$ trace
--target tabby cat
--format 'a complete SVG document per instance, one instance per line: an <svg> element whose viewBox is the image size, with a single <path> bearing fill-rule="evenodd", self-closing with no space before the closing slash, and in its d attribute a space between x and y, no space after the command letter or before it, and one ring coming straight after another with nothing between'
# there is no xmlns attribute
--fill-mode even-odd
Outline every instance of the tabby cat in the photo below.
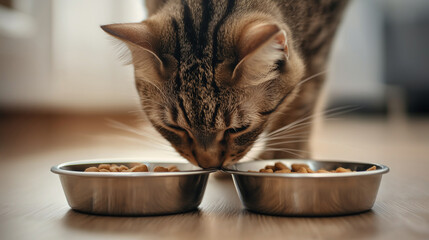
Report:
<svg viewBox="0 0 429 240"><path fill-rule="evenodd" d="M268 147L274 145L279 149L294 149L300 152L302 158L310 157L308 141L289 141L292 132L282 131L283 127L313 113L324 79L323 74L317 75L326 68L326 61L332 41L347 1L342 0L175 0L146 0L149 18L143 22L105 25L101 29L125 43L130 50L135 71L135 80L144 113L155 129L175 148L178 153L192 163L205 168L225 166L237 162L246 155L260 136L277 134L271 138L266 138ZM268 148L259 155L264 159L287 158L296 157L293 151L278 151ZM292 134L306 140L310 137L311 124L304 124Z"/></svg>

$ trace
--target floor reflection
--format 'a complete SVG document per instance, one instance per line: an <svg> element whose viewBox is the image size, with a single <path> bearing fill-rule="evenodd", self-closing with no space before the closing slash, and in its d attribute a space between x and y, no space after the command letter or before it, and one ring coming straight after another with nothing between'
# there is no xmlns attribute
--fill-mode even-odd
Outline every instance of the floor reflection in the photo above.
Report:
<svg viewBox="0 0 429 240"><path fill-rule="evenodd" d="M352 215L331 217L306 217L274 216L258 214L244 209L228 209L222 208L218 206L220 208L200 209L186 213L158 216L132 217L122 217L90 215L70 210L66 213L63 219L63 223L66 227L78 230L107 234L130 234L142 236L174 236L177 238L197 238L205 236L209 239L216 236L217 239L222 238L239 238L244 235L249 236L271 236L275 239L280 239L286 236L300 238L316 238L322 236L325 238L339 238L356 235L357 236L373 236L378 234L381 230L380 218L376 212L371 210L366 212Z"/></svg>
<svg viewBox="0 0 429 240"><path fill-rule="evenodd" d="M107 233L144 233L149 235L154 234L156 235L160 233L170 234L180 232L192 232L196 229L198 229L201 222L200 219L203 213L198 209L194 211L178 214L155 216L129 217L108 216L96 215L92 215L78 212L73 210L69 210L62 219L63 224L67 227L80 230L87 231Z"/></svg>

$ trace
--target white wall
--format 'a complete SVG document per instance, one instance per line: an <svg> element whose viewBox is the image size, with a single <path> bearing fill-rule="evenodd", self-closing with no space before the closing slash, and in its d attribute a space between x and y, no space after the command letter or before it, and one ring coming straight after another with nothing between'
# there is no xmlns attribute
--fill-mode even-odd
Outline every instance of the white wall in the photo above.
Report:
<svg viewBox="0 0 429 240"><path fill-rule="evenodd" d="M9 32L0 30L0 106L4 108L23 109L42 109L62 111L121 111L135 108L137 95L134 89L132 66L124 66L118 58L118 49L116 45L108 35L100 29L100 25L112 23L141 21L145 16L142 2L137 0L72 0L39 1L31 0L20 0L20 6L27 6L26 14L34 20L34 32L26 36L12 36Z"/></svg>
<svg viewBox="0 0 429 240"><path fill-rule="evenodd" d="M327 83L327 94L329 101L335 102L341 106L341 102L349 103L352 102L362 102L369 105L376 104L382 104L384 96L383 71L383 22L382 9L379 1L369 0L356 0L350 2L334 44L331 56L328 75L329 79Z"/></svg>
<svg viewBox="0 0 429 240"><path fill-rule="evenodd" d="M54 98L58 100L57 104L72 109L99 110L131 109L135 105L137 96L134 87L134 81L131 65L124 66L119 59L118 47L111 37L98 27L103 24L126 22L137 22L142 20L144 16L143 7L141 1L129 0L125 1L85 0L61 0L53 2L53 63L53 81L55 90Z"/></svg>
<svg viewBox="0 0 429 240"><path fill-rule="evenodd" d="M27 108L32 108L44 106L50 102L49 96L50 82L50 71L51 67L50 62L50 22L50 1L46 0L40 0L37 5L32 1L20 1L15 12L0 6L0 95L0 106L5 107L13 108L17 106L24 106Z"/></svg>

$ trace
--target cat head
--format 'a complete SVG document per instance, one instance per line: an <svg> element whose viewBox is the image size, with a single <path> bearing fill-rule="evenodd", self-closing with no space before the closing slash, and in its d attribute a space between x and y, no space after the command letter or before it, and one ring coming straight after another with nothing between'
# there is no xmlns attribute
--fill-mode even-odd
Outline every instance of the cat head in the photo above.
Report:
<svg viewBox="0 0 429 240"><path fill-rule="evenodd" d="M293 47L292 39L286 26L260 14L252 14L236 17L214 17L206 16L198 22L191 19L193 15L173 16L161 12L140 23L116 24L101 26L104 31L124 42L130 50L135 71L136 86L141 100L142 109L154 127L177 151L181 155L192 163L205 168L231 164L242 158L251 148L259 136L269 124L270 119L284 105L293 100L296 90L295 86L302 77L304 67L301 59Z"/></svg>

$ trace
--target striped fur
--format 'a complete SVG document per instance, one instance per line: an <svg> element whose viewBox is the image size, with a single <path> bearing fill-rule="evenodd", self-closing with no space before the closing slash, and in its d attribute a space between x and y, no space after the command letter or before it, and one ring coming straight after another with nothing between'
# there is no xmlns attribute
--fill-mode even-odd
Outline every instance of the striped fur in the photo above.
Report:
<svg viewBox="0 0 429 240"><path fill-rule="evenodd" d="M303 79L324 69L328 51L346 1L340 0L297 1L291 0L276 1L271 0L146 0L150 17L141 23L103 26L104 31L125 42L130 49L135 69L136 85L141 98L142 108L153 125L172 145L180 154L194 164L204 167L217 167L238 161L249 151L260 134L264 132L269 133L297 119L301 114L313 111L322 82L323 76L298 88L298 83ZM277 158L292 157L282 153L265 151L261 156L265 158ZM305 143L293 147L302 150L309 148Z"/></svg>

